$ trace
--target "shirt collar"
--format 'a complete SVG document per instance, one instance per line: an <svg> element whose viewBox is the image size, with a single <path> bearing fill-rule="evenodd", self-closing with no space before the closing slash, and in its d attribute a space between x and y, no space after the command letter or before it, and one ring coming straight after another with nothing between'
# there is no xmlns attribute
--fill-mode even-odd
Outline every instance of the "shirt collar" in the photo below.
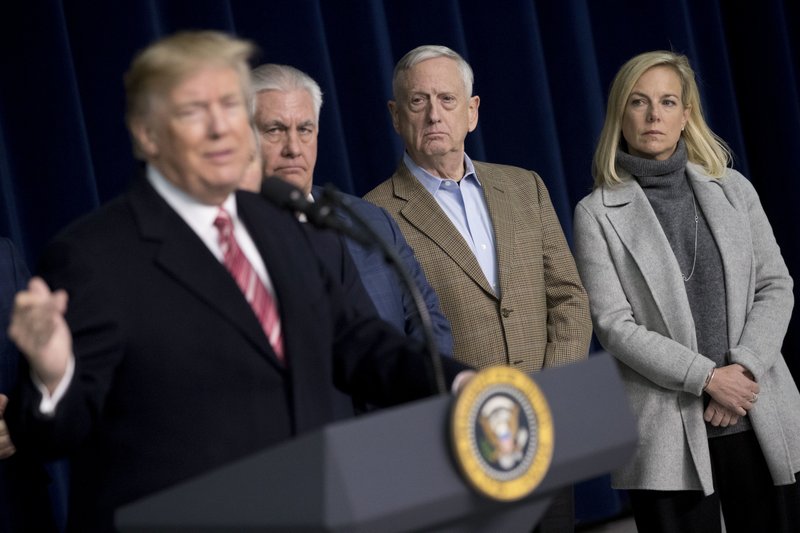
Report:
<svg viewBox="0 0 800 533"><path fill-rule="evenodd" d="M444 180L433 175L415 163L408 153L404 151L403 162L412 174L425 188L431 195L435 195ZM465 172L462 179L473 178L480 187L480 182L475 171L473 163L467 154L464 153Z"/></svg>
<svg viewBox="0 0 800 533"><path fill-rule="evenodd" d="M220 207L224 208L235 222L238 218L235 193L231 193L220 206L213 206L200 202L165 178L153 165L147 165L146 175L148 180L160 196L194 229L212 227Z"/></svg>

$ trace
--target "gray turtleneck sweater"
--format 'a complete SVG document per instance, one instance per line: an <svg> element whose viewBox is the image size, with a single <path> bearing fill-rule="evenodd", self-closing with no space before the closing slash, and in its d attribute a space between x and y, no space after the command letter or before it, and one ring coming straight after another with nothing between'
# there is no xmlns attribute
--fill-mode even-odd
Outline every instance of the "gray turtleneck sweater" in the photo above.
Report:
<svg viewBox="0 0 800 533"><path fill-rule="evenodd" d="M641 158L618 150L616 162L625 170L632 174L641 186L660 223L675 256L685 281L684 285L694 320L699 353L715 361L718 367L727 365L728 340L727 329L726 294L722 261L718 248L700 207L696 202L691 185L686 174L687 154L684 142L681 138L674 153L666 160L660 161ZM709 437L737 433L752 428L746 416L734 426L726 428L716 427L706 424Z"/></svg>

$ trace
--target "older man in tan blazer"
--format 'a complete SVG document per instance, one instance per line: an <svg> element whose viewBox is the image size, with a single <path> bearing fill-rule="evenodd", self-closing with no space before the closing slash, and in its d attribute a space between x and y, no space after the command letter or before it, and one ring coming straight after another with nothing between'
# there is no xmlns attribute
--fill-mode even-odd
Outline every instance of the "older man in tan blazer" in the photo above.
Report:
<svg viewBox="0 0 800 533"><path fill-rule="evenodd" d="M404 140L406 152L395 174L364 197L393 214L438 295L453 332L455 358L478 368L507 363L528 373L581 360L587 355L591 329L587 298L546 188L538 174L518 168L471 161L464 151L464 139L477 126L479 98L472 95L472 70L456 52L442 46L423 46L409 52L396 66L393 83L395 100L388 102L394 126Z"/></svg>
<svg viewBox="0 0 800 533"><path fill-rule="evenodd" d="M579 361L587 356L591 330L588 300L544 183L536 173L518 168L472 161L464 152L464 139L477 126L479 97L472 95L473 72L464 59L448 48L440 46L422 46L404 55L395 68L393 86L395 100L388 103L394 126L405 142L405 154L395 174L364 197L393 214L440 299L441 306L452 327L455 358L477 368L506 364L528 372ZM548 531L572 531L571 494L567 494L542 523Z"/></svg>

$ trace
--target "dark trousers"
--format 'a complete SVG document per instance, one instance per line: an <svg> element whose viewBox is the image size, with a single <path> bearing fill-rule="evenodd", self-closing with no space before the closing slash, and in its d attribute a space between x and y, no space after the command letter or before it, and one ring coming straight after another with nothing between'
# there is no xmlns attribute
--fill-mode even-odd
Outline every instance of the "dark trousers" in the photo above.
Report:
<svg viewBox="0 0 800 533"><path fill-rule="evenodd" d="M702 491L668 491L630 490L629 493L637 528L640 532L655 533L717 533L721 532L720 507L724 516L727 533L755 533L759 532L790 533L800 532L800 486L796 481L793 485L774 486L761 450L753 431L746 432L710 439L709 443L715 491L712 495L704 496Z"/></svg>

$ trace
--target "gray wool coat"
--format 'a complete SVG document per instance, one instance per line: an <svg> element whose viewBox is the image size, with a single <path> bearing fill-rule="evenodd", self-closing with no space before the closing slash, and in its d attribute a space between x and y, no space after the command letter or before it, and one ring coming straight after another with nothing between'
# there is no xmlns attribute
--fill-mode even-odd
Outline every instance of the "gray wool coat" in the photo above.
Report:
<svg viewBox="0 0 800 533"><path fill-rule="evenodd" d="M703 383L714 362L697 351L695 328L680 268L651 206L636 180L621 172L623 184L597 188L579 203L575 211L574 238L576 263L589 297L594 329L603 347L617 358L631 404L638 421L639 443L633 459L611 476L616 488L659 490L703 490L706 495L714 492L702 401ZM720 252L724 270L730 362L741 364L752 372L762 391L749 416L776 485L793 483L800 468L800 395L780 351L793 308L792 281L754 188L740 173L729 169L721 179L708 177L700 166L689 163L686 171Z"/></svg>

